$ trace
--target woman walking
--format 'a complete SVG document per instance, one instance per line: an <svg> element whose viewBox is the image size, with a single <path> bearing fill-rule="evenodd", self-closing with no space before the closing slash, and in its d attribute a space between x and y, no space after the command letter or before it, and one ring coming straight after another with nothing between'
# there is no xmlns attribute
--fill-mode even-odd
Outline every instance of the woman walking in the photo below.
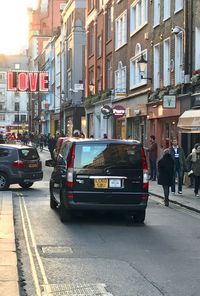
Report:
<svg viewBox="0 0 200 296"><path fill-rule="evenodd" d="M169 149L165 149L163 155L163 156L158 162L158 184L161 185L162 185L164 193L164 202L165 206L169 206L169 187L173 185L174 164L174 161L170 153Z"/></svg>
<svg viewBox="0 0 200 296"><path fill-rule="evenodd" d="M196 147L196 149L193 149L192 153L189 154L186 161L188 166L188 170L190 174L193 174L195 186L194 187L194 193L196 197L199 197L199 193L198 193L200 185L200 145L199 143Z"/></svg>

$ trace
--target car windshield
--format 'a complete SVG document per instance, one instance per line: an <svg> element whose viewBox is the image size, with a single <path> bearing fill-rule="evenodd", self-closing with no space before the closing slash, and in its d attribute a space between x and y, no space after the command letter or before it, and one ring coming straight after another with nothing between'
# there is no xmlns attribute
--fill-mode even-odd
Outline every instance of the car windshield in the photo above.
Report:
<svg viewBox="0 0 200 296"><path fill-rule="evenodd" d="M33 148L23 148L25 149L20 149L19 152L19 156L21 160L34 160L39 159L39 156L37 150Z"/></svg>
<svg viewBox="0 0 200 296"><path fill-rule="evenodd" d="M142 165L141 160L140 145L128 144L108 143L110 144L102 143L90 143L84 144L76 145L75 152L75 161L74 166L78 169L86 169L105 168L110 167L112 168L124 166L134 168L140 169Z"/></svg>

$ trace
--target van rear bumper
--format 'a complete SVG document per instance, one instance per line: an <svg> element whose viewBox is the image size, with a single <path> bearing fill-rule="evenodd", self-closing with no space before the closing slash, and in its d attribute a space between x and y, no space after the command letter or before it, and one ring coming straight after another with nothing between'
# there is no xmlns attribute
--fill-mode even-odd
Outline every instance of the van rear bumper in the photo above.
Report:
<svg viewBox="0 0 200 296"><path fill-rule="evenodd" d="M148 201L148 193L142 193L138 194L128 193L123 194L118 192L118 194L115 192L107 194L105 193L98 194L92 193L88 194L89 192L83 194L76 192L67 192L66 197L63 201L66 207L76 210L100 210L127 211L142 210L146 209Z"/></svg>

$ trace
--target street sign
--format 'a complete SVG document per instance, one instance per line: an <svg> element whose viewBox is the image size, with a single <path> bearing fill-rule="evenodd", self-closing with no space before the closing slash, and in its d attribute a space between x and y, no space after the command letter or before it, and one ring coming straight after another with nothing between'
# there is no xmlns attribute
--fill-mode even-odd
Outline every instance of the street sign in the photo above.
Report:
<svg viewBox="0 0 200 296"><path fill-rule="evenodd" d="M83 91L84 89L83 84L74 84L74 90L77 91Z"/></svg>
<svg viewBox="0 0 200 296"><path fill-rule="evenodd" d="M176 96L170 95L165 95L163 98L163 108L171 109L175 109L176 107Z"/></svg>
<svg viewBox="0 0 200 296"><path fill-rule="evenodd" d="M112 114L112 108L108 105L104 105L101 109L102 114L106 116L108 116Z"/></svg>

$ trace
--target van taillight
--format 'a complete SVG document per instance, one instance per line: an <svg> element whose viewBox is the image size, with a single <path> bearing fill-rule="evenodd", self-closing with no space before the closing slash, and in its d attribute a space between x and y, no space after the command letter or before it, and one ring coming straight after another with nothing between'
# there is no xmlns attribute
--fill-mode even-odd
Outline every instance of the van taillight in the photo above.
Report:
<svg viewBox="0 0 200 296"><path fill-rule="evenodd" d="M75 149L75 144L72 144L72 146L69 153L67 163L67 187L73 187L73 181L74 169L74 165Z"/></svg>
<svg viewBox="0 0 200 296"><path fill-rule="evenodd" d="M141 149L141 152L142 163L143 171L143 189L148 190L149 184L149 180L148 167L146 158L143 146Z"/></svg>
<svg viewBox="0 0 200 296"><path fill-rule="evenodd" d="M15 160L12 164L12 167L15 168L25 168L26 166L25 162L18 160L16 162Z"/></svg>

